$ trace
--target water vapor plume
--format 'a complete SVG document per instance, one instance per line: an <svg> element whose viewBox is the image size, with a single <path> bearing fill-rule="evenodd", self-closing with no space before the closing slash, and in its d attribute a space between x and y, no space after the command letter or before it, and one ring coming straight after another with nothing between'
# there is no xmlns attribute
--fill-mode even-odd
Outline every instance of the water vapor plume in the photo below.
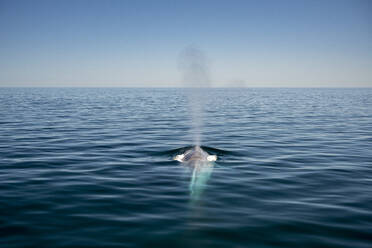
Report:
<svg viewBox="0 0 372 248"><path fill-rule="evenodd" d="M184 49L181 53L179 59L179 68L182 74L183 78L183 85L186 89L189 104L192 121L192 132L195 145L201 145L201 131L203 123L203 110L205 102L203 97L203 93L210 84L207 59L203 52L199 49L194 46L189 46Z"/></svg>
<svg viewBox="0 0 372 248"><path fill-rule="evenodd" d="M183 87L199 88L203 88L211 86L210 85L208 63L207 58L203 52L199 49L194 46L187 47L181 52L179 60L179 67L183 75Z"/></svg>

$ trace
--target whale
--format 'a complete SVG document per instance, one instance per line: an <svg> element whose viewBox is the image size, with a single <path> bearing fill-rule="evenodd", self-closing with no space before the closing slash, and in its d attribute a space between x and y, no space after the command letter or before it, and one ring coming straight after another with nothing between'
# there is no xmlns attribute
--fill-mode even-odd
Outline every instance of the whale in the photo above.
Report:
<svg viewBox="0 0 372 248"><path fill-rule="evenodd" d="M210 155L199 146L195 146L181 154L175 155L174 159L190 168L192 172L189 188L190 192L191 200L194 202L200 201L199 200L207 185L207 183L213 171L214 163L217 159L217 155Z"/></svg>
<svg viewBox="0 0 372 248"><path fill-rule="evenodd" d="M176 155L176 156L174 159L180 162L192 164L194 162L213 162L217 160L217 156L215 155L210 155L199 146L196 146L188 150L183 154Z"/></svg>

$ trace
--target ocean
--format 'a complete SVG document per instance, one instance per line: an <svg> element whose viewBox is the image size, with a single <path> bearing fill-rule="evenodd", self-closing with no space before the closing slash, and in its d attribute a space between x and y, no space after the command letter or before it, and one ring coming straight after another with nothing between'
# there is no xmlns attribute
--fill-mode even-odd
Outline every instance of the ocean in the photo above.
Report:
<svg viewBox="0 0 372 248"><path fill-rule="evenodd" d="M286 247L372 247L372 89L294 88L221 88L201 89L200 145L207 153L218 156L207 171L196 171L173 158L195 145L193 122L188 95L189 89L173 88L0 88L0 247L214 247ZM193 190L199 191L196 198Z"/></svg>

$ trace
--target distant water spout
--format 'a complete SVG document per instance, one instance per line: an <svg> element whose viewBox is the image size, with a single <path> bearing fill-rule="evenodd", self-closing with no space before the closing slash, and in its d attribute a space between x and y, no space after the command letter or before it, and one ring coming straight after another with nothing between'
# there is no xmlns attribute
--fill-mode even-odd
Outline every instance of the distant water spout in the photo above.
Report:
<svg viewBox="0 0 372 248"><path fill-rule="evenodd" d="M183 84L187 89L188 100L191 111L192 125L192 132L195 145L201 145L201 132L203 124L203 105L204 107L203 88L209 87L210 82L208 74L208 65L206 57L203 52L199 49L193 46L189 46L182 51L180 55L179 62L179 67L183 75Z"/></svg>

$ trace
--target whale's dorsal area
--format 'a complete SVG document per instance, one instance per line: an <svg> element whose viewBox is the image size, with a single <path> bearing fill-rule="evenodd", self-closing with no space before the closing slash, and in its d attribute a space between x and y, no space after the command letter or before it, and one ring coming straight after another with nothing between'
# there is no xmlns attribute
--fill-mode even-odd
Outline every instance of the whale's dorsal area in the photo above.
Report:
<svg viewBox="0 0 372 248"><path fill-rule="evenodd" d="M191 168L192 173L191 180L189 186L191 198L192 202L195 203L199 200L204 190L213 170L214 164L213 162L217 160L217 155L210 155L199 146L196 146L189 149L182 154L175 156L174 159L188 166L185 167Z"/></svg>
<svg viewBox="0 0 372 248"><path fill-rule="evenodd" d="M184 153L176 156L174 159L180 162L188 162L197 161L212 162L217 160L217 156L215 155L210 155L206 152L199 146L196 146L188 150Z"/></svg>

